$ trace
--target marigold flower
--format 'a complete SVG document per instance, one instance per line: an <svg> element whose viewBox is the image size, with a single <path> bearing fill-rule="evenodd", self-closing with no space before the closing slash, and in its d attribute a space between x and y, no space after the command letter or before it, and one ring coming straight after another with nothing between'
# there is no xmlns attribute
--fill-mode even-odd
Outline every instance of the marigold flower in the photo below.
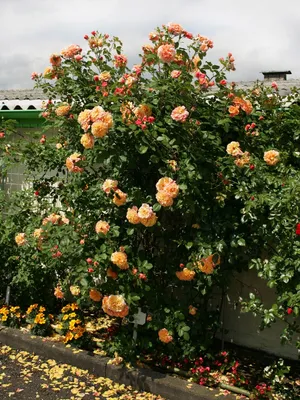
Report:
<svg viewBox="0 0 300 400"><path fill-rule="evenodd" d="M62 287L58 285L54 290L54 296L58 299L62 299L64 298L64 294L61 288Z"/></svg>
<svg viewBox="0 0 300 400"><path fill-rule="evenodd" d="M172 119L178 122L185 122L188 116L189 116L189 112L186 110L185 106L178 106L172 111L171 116Z"/></svg>
<svg viewBox="0 0 300 400"><path fill-rule="evenodd" d="M77 296L81 293L80 288L80 287L76 285L72 285L71 287L70 285L70 291L73 296Z"/></svg>
<svg viewBox="0 0 300 400"><path fill-rule="evenodd" d="M57 67L61 65L61 56L57 54L51 54L50 59L50 61L51 65Z"/></svg>
<svg viewBox="0 0 300 400"><path fill-rule="evenodd" d="M158 47L157 54L160 60L166 63L170 63L171 62L175 59L176 51L174 45L170 44L165 44Z"/></svg>
<svg viewBox="0 0 300 400"><path fill-rule="evenodd" d="M107 234L110 228L110 225L106 222L101 220L96 223L95 230L97 234L101 233L105 235Z"/></svg>
<svg viewBox="0 0 300 400"><path fill-rule="evenodd" d="M105 193L109 194L111 190L117 190L118 181L117 180L107 179L103 182L102 189Z"/></svg>
<svg viewBox="0 0 300 400"><path fill-rule="evenodd" d="M83 172L83 168L81 168L77 165L76 164L80 161L82 160L81 155L80 153L73 153L72 155L68 157L66 161L66 165L67 169L71 172L79 173Z"/></svg>
<svg viewBox="0 0 300 400"><path fill-rule="evenodd" d="M177 70L173 70L171 73L171 77L175 79L179 77L181 75L181 71Z"/></svg>
<svg viewBox="0 0 300 400"><path fill-rule="evenodd" d="M197 308L191 305L189 307L189 314L193 316L196 315L197 311Z"/></svg>
<svg viewBox="0 0 300 400"><path fill-rule="evenodd" d="M89 149L93 148L94 147L94 143L95 141L93 135L85 133L86 134L83 134L80 141L84 148Z"/></svg>
<svg viewBox="0 0 300 400"><path fill-rule="evenodd" d="M166 192L164 191L160 191L156 193L156 198L158 202L158 203L164 207L168 207L172 206L173 202L173 198Z"/></svg>
<svg viewBox="0 0 300 400"><path fill-rule="evenodd" d="M183 33L183 29L181 25L179 24L170 22L170 23L167 24L167 28L168 32L172 34L178 36L176 35L181 35L179 34Z"/></svg>
<svg viewBox="0 0 300 400"><path fill-rule="evenodd" d="M95 138L101 138L105 136L108 132L109 128L108 124L100 120L98 120L92 124L91 131Z"/></svg>
<svg viewBox="0 0 300 400"><path fill-rule="evenodd" d="M195 275L195 271L190 270L187 268L182 269L184 270L178 271L176 273L177 278L183 281L190 281L194 279Z"/></svg>
<svg viewBox="0 0 300 400"><path fill-rule="evenodd" d="M233 141L229 143L226 148L226 152L230 155L234 156L235 157L243 154L242 150L240 148L240 143L238 142Z"/></svg>
<svg viewBox="0 0 300 400"><path fill-rule="evenodd" d="M138 215L138 208L135 206L131 207L133 208L128 208L126 216L127 220L132 224L136 224L140 223L140 219Z"/></svg>
<svg viewBox="0 0 300 400"><path fill-rule="evenodd" d="M267 165L272 166L276 165L280 160L280 155L278 151L274 150L269 150L271 151L264 152L264 161L265 161Z"/></svg>
<svg viewBox="0 0 300 400"><path fill-rule="evenodd" d="M116 189L115 192L113 199L113 203L117 205L118 207L124 205L126 202L127 198L127 194L123 192L119 189Z"/></svg>
<svg viewBox="0 0 300 400"><path fill-rule="evenodd" d="M85 110L81 112L80 113L78 117L78 121L82 128L85 132L90 128L91 122L91 110Z"/></svg>
<svg viewBox="0 0 300 400"><path fill-rule="evenodd" d="M15 241L18 246L22 246L26 244L27 242L26 236L25 233L18 233L15 237Z"/></svg>
<svg viewBox="0 0 300 400"><path fill-rule="evenodd" d="M109 296L105 296L102 301L102 308L105 313L111 316L116 317L120 317L122 318L128 315L129 311L129 308L125 301L124 297L121 295L111 295Z"/></svg>
<svg viewBox="0 0 300 400"><path fill-rule="evenodd" d="M113 269L109 267L107 270L107 276L115 280L116 278L117 280L118 276L117 272L113 271Z"/></svg>
<svg viewBox="0 0 300 400"><path fill-rule="evenodd" d="M103 296L102 295L98 290L94 289L90 289L89 294L89 296L93 301L98 302L102 299Z"/></svg>
<svg viewBox="0 0 300 400"><path fill-rule="evenodd" d="M122 251L120 251L112 253L111 258L111 262L116 265L121 269L125 270L129 268L128 262L127 259L127 255L126 253Z"/></svg>
<svg viewBox="0 0 300 400"><path fill-rule="evenodd" d="M172 341L173 339L173 338L169 333L169 332L166 328L162 328L164 329L159 330L158 334L159 338L160 341L164 343L168 343Z"/></svg>
<svg viewBox="0 0 300 400"><path fill-rule="evenodd" d="M73 44L69 46L61 51L61 55L66 58L72 58L77 54L81 53L82 49L77 45Z"/></svg>

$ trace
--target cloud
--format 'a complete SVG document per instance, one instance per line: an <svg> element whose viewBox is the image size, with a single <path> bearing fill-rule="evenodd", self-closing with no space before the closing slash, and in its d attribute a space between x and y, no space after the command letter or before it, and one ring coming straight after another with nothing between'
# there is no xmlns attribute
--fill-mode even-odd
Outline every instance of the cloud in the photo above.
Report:
<svg viewBox="0 0 300 400"><path fill-rule="evenodd" d="M214 48L210 53L211 60L216 60L230 51L234 54L237 69L235 73L230 74L229 79L234 81L262 79L261 70L292 69L292 78L300 78L300 53L296 52L300 30L297 15L299 0L290 0L285 4L278 0L253 0L249 2L234 0L187 0L183 1L175 0L112 0L108 1L94 0L43 0L12 0L1 3L1 22L2 34L0 38L0 89L9 88L27 88L32 86L30 75L32 71L42 71L48 64L49 54L59 51L71 43L84 44L83 35L95 29L120 37L130 61L134 62L142 45L148 42L148 33L158 25L172 21L180 23L189 31L206 35L214 41Z"/></svg>

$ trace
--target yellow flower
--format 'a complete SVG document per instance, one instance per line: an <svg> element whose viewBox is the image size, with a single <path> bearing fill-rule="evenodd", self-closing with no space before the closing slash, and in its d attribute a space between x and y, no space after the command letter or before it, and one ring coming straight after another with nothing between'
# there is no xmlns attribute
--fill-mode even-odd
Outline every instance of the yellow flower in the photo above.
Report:
<svg viewBox="0 0 300 400"><path fill-rule="evenodd" d="M138 215L138 208L135 206L131 207L133 208L128 208L126 216L127 220L132 224L136 224L140 223L140 219Z"/></svg>
<svg viewBox="0 0 300 400"><path fill-rule="evenodd" d="M73 285L71 286L70 287L70 291L73 296L78 296L80 293L81 292L79 286L75 286Z"/></svg>
<svg viewBox="0 0 300 400"><path fill-rule="evenodd" d="M172 170L175 171L177 170L177 162L174 160L168 160L168 163Z"/></svg>
<svg viewBox="0 0 300 400"><path fill-rule="evenodd" d="M244 152L241 156L237 157L234 162L239 168L241 168L250 163L250 153L248 152Z"/></svg>
<svg viewBox="0 0 300 400"><path fill-rule="evenodd" d="M35 318L34 321L35 324L45 324L46 322L45 317L43 313L38 313Z"/></svg>
<svg viewBox="0 0 300 400"><path fill-rule="evenodd" d="M65 336L64 343L68 343L67 342L72 340L74 336L72 332L68 331Z"/></svg>
<svg viewBox="0 0 300 400"><path fill-rule="evenodd" d="M119 268L124 270L129 268L128 262L127 260L127 256L125 252L117 251L119 252L116 252L112 253L111 258L111 262L119 267Z"/></svg>
<svg viewBox="0 0 300 400"><path fill-rule="evenodd" d="M159 340L163 342L164 343L168 343L172 341L173 339L173 338L169 333L169 332L166 328L162 328L164 329L159 330L158 334L159 338Z"/></svg>
<svg viewBox="0 0 300 400"><path fill-rule="evenodd" d="M274 150L269 150L271 151L264 152L264 161L265 161L267 165L272 166L276 165L280 160L280 155L278 151Z"/></svg>
<svg viewBox="0 0 300 400"><path fill-rule="evenodd" d="M16 242L18 246L22 246L26 244L27 242L25 233L18 233L15 237L15 242Z"/></svg>
<svg viewBox="0 0 300 400"><path fill-rule="evenodd" d="M104 81L109 81L111 79L111 75L109 71L105 71L101 73L100 72L99 79L99 80Z"/></svg>
<svg viewBox="0 0 300 400"><path fill-rule="evenodd" d="M33 236L36 238L40 238L43 232L43 229L41 228L37 228L39 229L35 229L33 233Z"/></svg>
<svg viewBox="0 0 300 400"><path fill-rule="evenodd" d="M113 203L117 205L117 206L121 206L125 204L127 199L127 194L123 192L119 189L116 189L115 192L113 199Z"/></svg>

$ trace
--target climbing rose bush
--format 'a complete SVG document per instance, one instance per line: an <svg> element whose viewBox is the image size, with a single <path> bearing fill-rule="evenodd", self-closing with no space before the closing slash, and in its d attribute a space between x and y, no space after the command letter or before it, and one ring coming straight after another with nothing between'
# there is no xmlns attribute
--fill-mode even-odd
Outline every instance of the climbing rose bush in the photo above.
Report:
<svg viewBox="0 0 300 400"><path fill-rule="evenodd" d="M33 80L50 97L42 114L46 121L45 129L37 142L24 147L24 160L33 178L33 188L27 191L26 202L32 204L30 217L18 224L15 232L18 268L12 284L34 297L36 285L42 289L43 302L76 301L81 308L90 308L120 319L120 329L109 345L110 351L122 354L154 349L177 357L197 354L207 348L219 330L222 302L217 293L225 293L233 275L240 271L256 268L258 275L277 291L278 299L272 310L265 310L254 292L243 307L261 314L265 326L279 318L287 323L286 340L299 330L295 317L299 314L299 235L296 225L299 221L299 134L300 130L299 107L292 102L299 96L296 92L288 97L288 108L275 87L267 89L259 84L247 92L226 81L226 73L235 70L234 56L230 53L217 64L207 61L207 53L214 43L202 35L190 33L178 24L171 23L148 34L150 43L143 46L139 63L130 68L120 40L95 31L85 36L86 46L72 45L50 57L50 65L43 74L33 73ZM146 324L138 326L136 346L132 346L134 326L130 322L139 308L148 315ZM56 171L50 178L44 176L47 171ZM293 315L286 316L287 307L293 310Z"/></svg>

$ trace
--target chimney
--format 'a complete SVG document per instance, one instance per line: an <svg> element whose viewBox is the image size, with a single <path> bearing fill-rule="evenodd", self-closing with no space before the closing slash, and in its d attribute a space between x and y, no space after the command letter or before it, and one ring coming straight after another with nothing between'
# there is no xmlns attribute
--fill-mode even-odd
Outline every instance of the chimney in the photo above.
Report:
<svg viewBox="0 0 300 400"><path fill-rule="evenodd" d="M264 80L274 80L278 81L287 80L287 74L291 74L291 71L269 71L267 72L262 72L262 73L264 76Z"/></svg>

